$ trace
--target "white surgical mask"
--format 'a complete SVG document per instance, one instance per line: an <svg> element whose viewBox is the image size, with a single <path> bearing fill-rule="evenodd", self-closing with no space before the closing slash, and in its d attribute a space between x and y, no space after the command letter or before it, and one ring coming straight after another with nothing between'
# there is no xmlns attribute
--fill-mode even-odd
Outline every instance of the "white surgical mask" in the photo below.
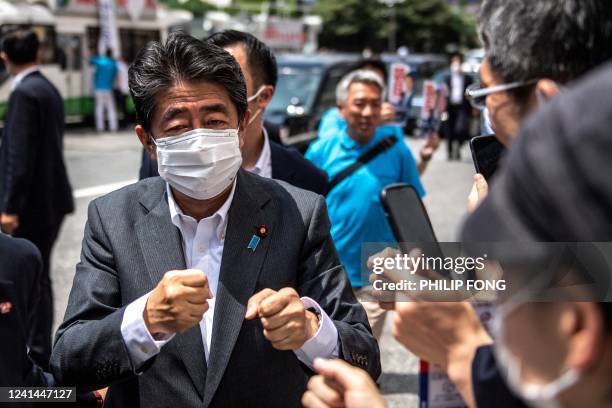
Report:
<svg viewBox="0 0 612 408"><path fill-rule="evenodd" d="M568 370L558 378L546 384L539 384L523 383L521 376L521 364L518 360L511 352L506 345L504 339L505 332L504 322L505 318L513 312L520 304L502 306L496 309L496 314L491 327L495 340L495 352L496 360L499 365L507 383L511 390L525 402L529 406L535 408L561 408L562 406L558 399L559 394L575 385L580 379L580 375L577 371L572 369Z"/></svg>
<svg viewBox="0 0 612 408"><path fill-rule="evenodd" d="M247 98L247 103L249 103L253 101L258 98L261 93L265 88L265 87L266 86L262 85L255 94ZM261 112L263 110L258 108L256 112L252 115L247 124L248 127L256 118Z"/></svg>
<svg viewBox="0 0 612 408"><path fill-rule="evenodd" d="M242 158L239 145L238 129L199 129L189 131L178 136L159 140L153 140L157 147L158 170L161 177L175 189L195 199L202 200L213 198L225 190L235 179L242 162Z"/></svg>

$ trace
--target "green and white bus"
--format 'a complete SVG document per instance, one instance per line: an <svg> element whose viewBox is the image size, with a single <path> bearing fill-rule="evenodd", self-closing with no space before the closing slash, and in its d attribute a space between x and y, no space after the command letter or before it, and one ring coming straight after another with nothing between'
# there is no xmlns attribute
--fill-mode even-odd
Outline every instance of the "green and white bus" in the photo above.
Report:
<svg viewBox="0 0 612 408"><path fill-rule="evenodd" d="M93 87L93 70L87 61L92 50L96 50L100 31L96 0L59 0L60 4L56 8L52 9L44 5L25 2L11 2L0 0L0 37L5 33L17 27L30 27L36 32L41 42L42 54L41 70L56 86L63 97L67 122L78 122L92 117L94 110ZM155 4L154 0L146 0L138 19L133 19L128 16L125 4L130 0L118 0L116 24L117 25L120 51L123 60L128 64L134 59L138 51L150 40L164 40L170 32L181 29L188 32L193 16L189 11L169 10ZM0 119L4 118L11 89L11 79L0 61ZM129 110L133 108L129 102Z"/></svg>

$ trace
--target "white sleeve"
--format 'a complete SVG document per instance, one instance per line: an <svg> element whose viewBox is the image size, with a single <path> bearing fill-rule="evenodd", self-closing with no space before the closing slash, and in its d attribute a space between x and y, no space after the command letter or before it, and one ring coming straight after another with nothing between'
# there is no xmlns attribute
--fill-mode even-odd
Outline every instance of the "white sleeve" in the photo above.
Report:
<svg viewBox="0 0 612 408"><path fill-rule="evenodd" d="M128 305L124 313L121 325L121 333L134 367L139 368L148 360L159 353L163 346L174 337L174 334L164 335L155 340L145 325L143 314L147 300L151 292L149 292Z"/></svg>
<svg viewBox="0 0 612 408"><path fill-rule="evenodd" d="M316 301L308 297L301 297L302 303L306 309L310 308L314 308L320 313L320 323L318 331L313 337L306 341L300 349L293 350L299 360L310 368L313 369L313 363L315 358L331 358L339 356L339 347L338 332L330 317L327 314L319 305Z"/></svg>

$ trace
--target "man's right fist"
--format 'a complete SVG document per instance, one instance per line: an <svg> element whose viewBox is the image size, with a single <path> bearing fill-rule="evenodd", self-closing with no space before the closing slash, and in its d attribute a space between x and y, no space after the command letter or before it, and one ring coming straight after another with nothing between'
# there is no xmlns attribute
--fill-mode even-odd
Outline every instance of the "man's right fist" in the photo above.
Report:
<svg viewBox="0 0 612 408"><path fill-rule="evenodd" d="M189 269L168 271L151 293L147 301L143 315L146 327L152 335L180 333L198 324L209 307L206 299L212 299L212 294L209 288L207 277L201 270Z"/></svg>

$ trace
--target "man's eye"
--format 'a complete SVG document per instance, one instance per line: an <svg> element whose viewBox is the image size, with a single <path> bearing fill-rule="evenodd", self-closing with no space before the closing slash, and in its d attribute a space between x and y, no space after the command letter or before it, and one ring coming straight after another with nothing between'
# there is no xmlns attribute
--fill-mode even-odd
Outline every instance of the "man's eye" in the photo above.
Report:
<svg viewBox="0 0 612 408"><path fill-rule="evenodd" d="M207 124L210 126L223 126L226 122L222 120L216 120L212 119L207 122Z"/></svg>

